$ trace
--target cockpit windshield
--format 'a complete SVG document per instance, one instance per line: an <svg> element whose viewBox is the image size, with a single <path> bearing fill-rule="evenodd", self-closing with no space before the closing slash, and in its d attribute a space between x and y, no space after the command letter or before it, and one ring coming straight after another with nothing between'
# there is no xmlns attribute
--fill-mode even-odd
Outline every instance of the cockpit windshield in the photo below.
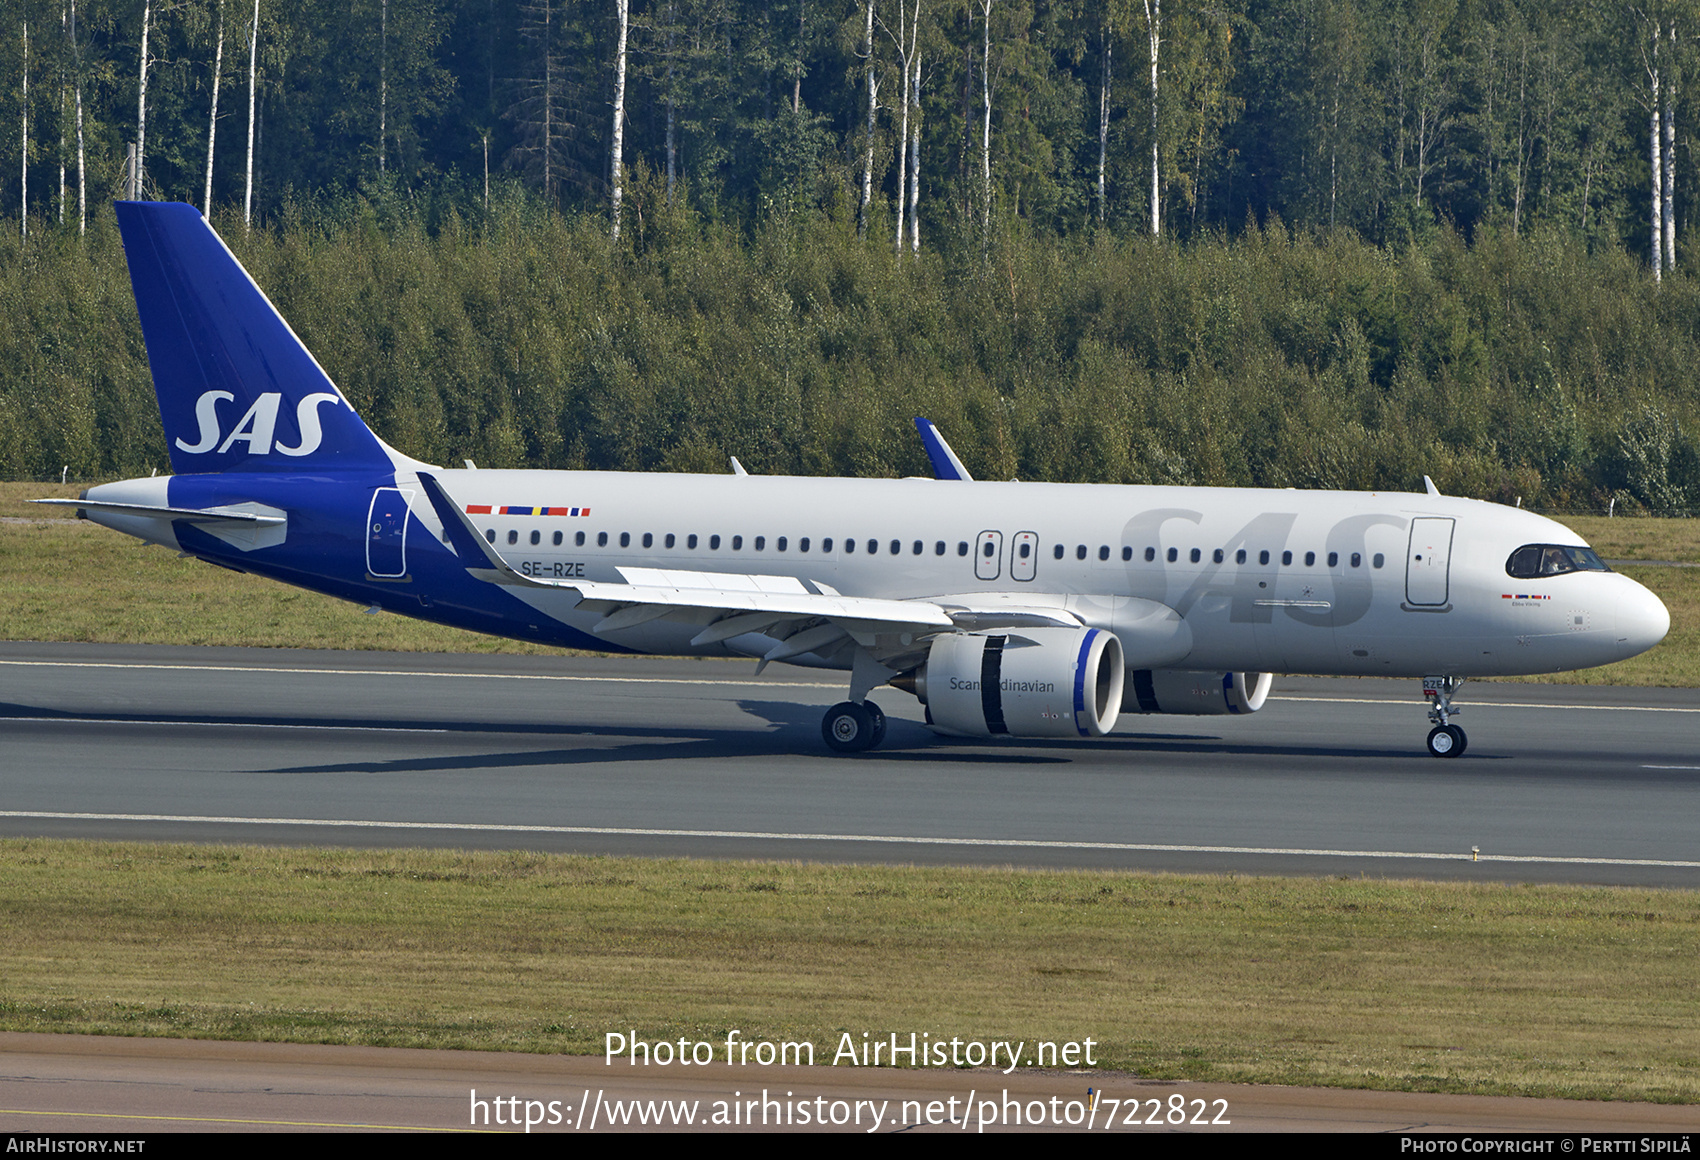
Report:
<svg viewBox="0 0 1700 1160"><path fill-rule="evenodd" d="M1605 572L1610 570L1591 548L1573 546L1536 544L1520 547L1510 555L1506 565L1507 574L1514 578L1527 579L1559 575L1579 571Z"/></svg>

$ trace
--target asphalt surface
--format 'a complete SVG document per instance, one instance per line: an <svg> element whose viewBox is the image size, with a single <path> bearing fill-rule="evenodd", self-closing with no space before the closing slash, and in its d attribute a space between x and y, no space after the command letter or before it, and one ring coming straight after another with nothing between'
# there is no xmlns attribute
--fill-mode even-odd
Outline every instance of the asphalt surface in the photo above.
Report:
<svg viewBox="0 0 1700 1160"><path fill-rule="evenodd" d="M1281 679L1264 711L1247 718L1124 716L1114 736L1099 742L965 742L932 736L914 699L889 688L875 694L892 719L884 747L852 758L828 755L818 735L821 712L845 693L841 675L776 667L755 678L752 663L615 658L507 657L0 643L0 834L385 847L412 845L830 861L1113 867L1200 871L1700 886L1700 691L1476 683L1460 697L1470 750L1460 760L1431 759L1422 745L1428 727L1417 681Z"/></svg>

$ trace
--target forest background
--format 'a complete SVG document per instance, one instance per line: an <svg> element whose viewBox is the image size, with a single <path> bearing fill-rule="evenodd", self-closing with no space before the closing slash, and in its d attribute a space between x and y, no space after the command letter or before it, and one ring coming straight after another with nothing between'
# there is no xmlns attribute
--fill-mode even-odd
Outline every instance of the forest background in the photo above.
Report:
<svg viewBox="0 0 1700 1160"><path fill-rule="evenodd" d="M1118 0L1066 5L1033 0L296 0L7 0L0 31L0 475L88 479L169 469L110 201L127 196L194 201L208 216L363 415L396 447L438 463L722 472L731 453L760 473L887 475L927 471L910 417L931 416L978 477L1416 490L1427 473L1447 492L1561 510L1700 508L1700 292L1684 245L1700 189L1694 158L1700 4L1689 0Z"/></svg>

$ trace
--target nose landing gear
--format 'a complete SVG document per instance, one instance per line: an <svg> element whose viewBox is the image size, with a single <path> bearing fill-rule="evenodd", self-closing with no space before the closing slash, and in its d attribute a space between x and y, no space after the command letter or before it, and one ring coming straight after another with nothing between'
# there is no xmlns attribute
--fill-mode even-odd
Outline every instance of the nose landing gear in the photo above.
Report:
<svg viewBox="0 0 1700 1160"><path fill-rule="evenodd" d="M1427 746L1431 755L1436 757L1455 758L1464 754L1468 743L1466 734L1459 726L1448 723L1448 718L1461 712L1451 704L1451 696L1464 684L1464 678L1446 677L1426 677L1423 681L1423 693L1431 702L1428 715L1434 727L1427 736Z"/></svg>

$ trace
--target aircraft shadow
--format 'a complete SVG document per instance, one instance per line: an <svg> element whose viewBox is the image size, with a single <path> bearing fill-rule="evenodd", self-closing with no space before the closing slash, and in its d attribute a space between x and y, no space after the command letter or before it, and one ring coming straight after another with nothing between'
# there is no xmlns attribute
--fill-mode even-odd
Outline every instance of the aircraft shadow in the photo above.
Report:
<svg viewBox="0 0 1700 1160"><path fill-rule="evenodd" d="M443 755L253 769L248 772L277 774L400 773L677 760L718 760L789 755L824 756L817 707L782 701L737 701L736 707L766 727L741 729L561 722L489 722L439 719L79 712L0 702L0 722L14 718L194 726L294 727L329 730L408 731L585 739L584 746L502 753ZM1009 766L1070 764L1086 751L1126 753L1130 758L1162 754L1230 757L1434 760L1416 743L1386 748L1320 744L1288 746L1230 741L1210 734L1122 733L1088 742L1069 739L1016 739L994 741L942 738L916 722L890 717L888 738L878 750L848 760L837 772L846 772L856 761ZM1478 754L1470 760L1507 760L1509 755Z"/></svg>

